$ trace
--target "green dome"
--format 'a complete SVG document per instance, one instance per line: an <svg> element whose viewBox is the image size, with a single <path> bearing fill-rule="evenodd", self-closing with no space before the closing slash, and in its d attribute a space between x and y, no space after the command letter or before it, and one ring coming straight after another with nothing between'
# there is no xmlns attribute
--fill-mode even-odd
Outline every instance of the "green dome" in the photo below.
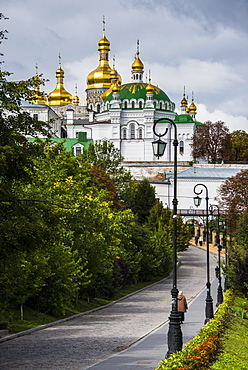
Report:
<svg viewBox="0 0 248 370"><path fill-rule="evenodd" d="M194 123L194 121L192 117L188 114L179 114L181 115L177 115L174 120L174 122L179 124L182 123Z"/></svg>
<svg viewBox="0 0 248 370"><path fill-rule="evenodd" d="M120 94L119 98L121 101L125 99L129 100L134 99L138 100L139 98L146 100L146 95L147 93L146 88L148 84L146 83L140 82L142 83L130 83L122 85L121 84L120 91L119 95ZM151 85L153 88L153 98L154 100L163 101L167 102L172 103L168 96L158 87L153 85ZM111 92L104 101L109 101L113 100L113 96Z"/></svg>

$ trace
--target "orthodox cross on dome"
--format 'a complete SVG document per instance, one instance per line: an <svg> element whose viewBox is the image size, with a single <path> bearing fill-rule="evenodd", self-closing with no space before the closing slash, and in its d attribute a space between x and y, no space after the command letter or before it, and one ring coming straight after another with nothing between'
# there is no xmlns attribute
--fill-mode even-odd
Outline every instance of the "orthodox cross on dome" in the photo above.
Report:
<svg viewBox="0 0 248 370"><path fill-rule="evenodd" d="M102 20L103 26L103 34L105 31L105 16L103 14L103 22Z"/></svg>
<svg viewBox="0 0 248 370"><path fill-rule="evenodd" d="M58 56L59 62L59 66L61 66L61 57L60 52Z"/></svg>

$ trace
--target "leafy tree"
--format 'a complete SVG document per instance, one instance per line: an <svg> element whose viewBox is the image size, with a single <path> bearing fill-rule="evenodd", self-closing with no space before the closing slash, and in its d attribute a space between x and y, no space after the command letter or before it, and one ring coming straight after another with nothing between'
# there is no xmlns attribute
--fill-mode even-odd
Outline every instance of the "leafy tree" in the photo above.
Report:
<svg viewBox="0 0 248 370"><path fill-rule="evenodd" d="M214 163L229 160L231 155L231 143L229 130L227 126L222 121L218 121L214 123L207 121L203 125L197 126L196 130L193 136L192 150L192 154L195 159L199 159L201 158L205 160L209 163Z"/></svg>
<svg viewBox="0 0 248 370"><path fill-rule="evenodd" d="M155 191L154 187L150 185L149 181L146 179L142 179L144 180L140 181L133 180L128 184L124 193L123 196L124 203L127 208L130 208L137 217L138 221L142 224L147 222L151 208L155 205L156 202Z"/></svg>
<svg viewBox="0 0 248 370"><path fill-rule="evenodd" d="M242 130L236 130L231 133L231 138L232 156L232 160L237 161L248 161L248 134L246 131Z"/></svg>
<svg viewBox="0 0 248 370"><path fill-rule="evenodd" d="M83 158L89 160L92 165L99 168L103 170L115 181L115 185L119 188L122 189L128 181L130 181L131 177L130 173L121 166L121 162L123 158L120 153L119 149L116 148L112 142L106 141L99 141L89 145L88 149L83 154Z"/></svg>
<svg viewBox="0 0 248 370"><path fill-rule="evenodd" d="M227 216L227 220L229 231L234 232L236 229L236 222L243 212L247 211L248 207L248 170L244 170L239 172L235 175L225 180L225 181L220 187L218 193L218 197L220 204L221 209L226 212Z"/></svg>

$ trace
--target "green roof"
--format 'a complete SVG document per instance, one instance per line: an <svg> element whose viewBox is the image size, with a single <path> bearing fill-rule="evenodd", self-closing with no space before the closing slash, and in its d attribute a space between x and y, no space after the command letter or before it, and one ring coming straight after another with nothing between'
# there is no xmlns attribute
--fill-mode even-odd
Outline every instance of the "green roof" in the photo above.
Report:
<svg viewBox="0 0 248 370"><path fill-rule="evenodd" d="M177 115L174 120L175 123L194 123L194 121L192 117L188 114L179 114L181 115Z"/></svg>
<svg viewBox="0 0 248 370"><path fill-rule="evenodd" d="M135 98L136 100L142 97L145 101L146 99L146 93L147 95L146 89L147 83L141 83L143 82L139 83L129 83L122 85L121 85L119 94L120 94L119 98L121 101L125 99L131 100L131 99ZM161 101L171 102L171 101L165 92L160 89L159 87L152 85L153 89L153 99L160 101L163 100ZM113 96L111 92L106 98L105 101L109 101L113 100Z"/></svg>
<svg viewBox="0 0 248 370"><path fill-rule="evenodd" d="M49 140L53 142L54 143L62 143L66 150L68 152L72 151L75 144L79 143L83 145L85 150L87 150L90 143L93 143L93 139L87 139L87 133L83 132L79 132L78 135L80 137L76 138L50 138ZM33 142L37 139L35 138L28 138L29 143L30 142ZM48 140L45 138L38 138L43 141Z"/></svg>

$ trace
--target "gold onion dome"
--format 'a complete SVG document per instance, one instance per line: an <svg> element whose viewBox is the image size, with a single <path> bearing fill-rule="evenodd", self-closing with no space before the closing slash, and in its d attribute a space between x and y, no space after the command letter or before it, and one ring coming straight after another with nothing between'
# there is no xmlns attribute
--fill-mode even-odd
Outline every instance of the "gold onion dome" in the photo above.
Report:
<svg viewBox="0 0 248 370"><path fill-rule="evenodd" d="M187 108L188 104L188 103L185 97L185 94L183 98L181 101L181 106L186 106Z"/></svg>
<svg viewBox="0 0 248 370"><path fill-rule="evenodd" d="M143 71L144 67L143 63L142 62L139 57L139 52L137 52L136 55L134 62L132 64L132 70L137 71Z"/></svg>
<svg viewBox="0 0 248 370"><path fill-rule="evenodd" d="M120 88L120 87L117 80L113 86L112 90L113 94L119 94Z"/></svg>
<svg viewBox="0 0 248 370"><path fill-rule="evenodd" d="M194 100L192 97L192 102L189 107L189 113L196 113L197 109L196 105L194 104Z"/></svg>
<svg viewBox="0 0 248 370"><path fill-rule="evenodd" d="M146 93L149 94L153 94L154 88L154 87L155 86L151 85L150 70L149 71L149 80L147 85L146 86Z"/></svg>
<svg viewBox="0 0 248 370"><path fill-rule="evenodd" d="M104 88L108 89L110 87L111 83L111 68L109 65L108 58L108 54L110 50L110 43L106 37L105 34L105 21L103 21L103 35L99 42L98 43L99 59L99 63L98 67L89 73L87 77L87 89L98 88Z"/></svg>
<svg viewBox="0 0 248 370"><path fill-rule="evenodd" d="M71 103L72 103L73 98L71 94L65 90L63 83L64 76L64 72L61 66L60 59L60 55L59 57L59 66L56 72L57 84L55 90L52 91L48 96L48 105L65 105Z"/></svg>

